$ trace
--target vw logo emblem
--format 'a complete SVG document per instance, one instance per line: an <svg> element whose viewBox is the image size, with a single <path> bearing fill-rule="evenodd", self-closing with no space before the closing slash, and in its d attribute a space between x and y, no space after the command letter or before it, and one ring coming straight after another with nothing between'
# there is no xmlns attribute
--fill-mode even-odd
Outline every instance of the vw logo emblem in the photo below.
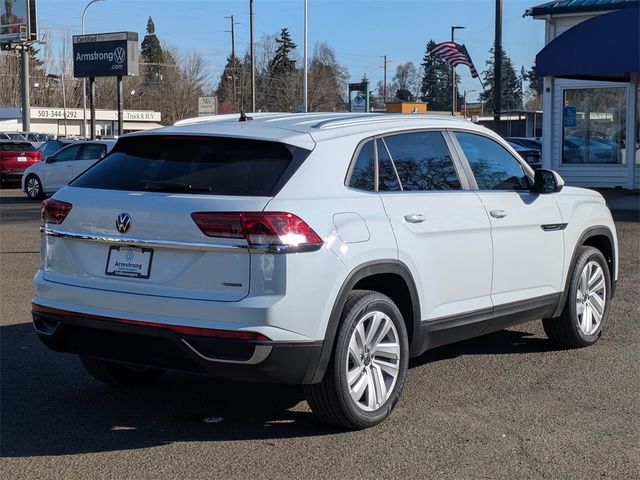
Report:
<svg viewBox="0 0 640 480"><path fill-rule="evenodd" d="M127 232L130 229L131 225L131 218L129 214L124 212L117 217L116 222L116 226L118 231L123 234Z"/></svg>
<svg viewBox="0 0 640 480"><path fill-rule="evenodd" d="M119 64L122 64L125 60L126 53L123 47L117 47L114 51L114 57L115 61Z"/></svg>

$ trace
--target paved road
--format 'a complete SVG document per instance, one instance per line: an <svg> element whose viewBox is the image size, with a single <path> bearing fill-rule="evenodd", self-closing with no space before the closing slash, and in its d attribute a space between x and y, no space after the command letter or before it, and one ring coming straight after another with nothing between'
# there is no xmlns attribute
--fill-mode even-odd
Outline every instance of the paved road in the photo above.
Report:
<svg viewBox="0 0 640 480"><path fill-rule="evenodd" d="M462 478L580 478L640 478L640 301L638 295L640 280L640 222L619 222L621 275L605 338L592 348L571 351L555 350L548 345L538 322L429 352L413 364L401 402L391 418L381 426L361 432L335 431L316 422L297 388L252 386L175 373L167 375L149 390L113 390L87 377L75 357L47 351L37 340L30 325L31 278L38 265L38 203L26 200L17 190L2 191L0 196L1 233L0 242L1 280L1 444L0 473L4 479L65 478ZM211 416L224 418L220 424L205 424L201 419Z"/></svg>

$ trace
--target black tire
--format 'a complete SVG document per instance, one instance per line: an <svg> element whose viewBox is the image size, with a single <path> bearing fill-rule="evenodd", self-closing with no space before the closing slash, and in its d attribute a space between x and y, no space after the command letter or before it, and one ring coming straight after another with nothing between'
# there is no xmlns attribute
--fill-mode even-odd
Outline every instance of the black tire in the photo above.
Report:
<svg viewBox="0 0 640 480"><path fill-rule="evenodd" d="M542 319L545 333L552 342L559 346L569 348L578 348L591 345L599 340L606 327L611 296L611 277L607 261L601 252L596 248L587 246L580 246L568 286L568 291L565 304L561 315L557 318ZM601 267L604 274L605 287L604 298L605 302L599 326L590 334L586 334L580 329L577 303L578 299L578 291L582 272L590 262L595 262Z"/></svg>
<svg viewBox="0 0 640 480"><path fill-rule="evenodd" d="M354 290L347 299L341 317L331 358L323 379L320 383L308 385L304 387L307 400L314 414L323 422L350 429L361 429L371 427L380 423L388 417L399 400L405 381L409 352L407 330L400 311L390 298L378 292L359 290ZM398 375L386 401L378 409L367 411L360 408L349 392L346 369L349 361L349 345L352 335L361 320L370 312L382 312L392 321L396 331L399 345ZM368 360L370 366L376 357L372 352Z"/></svg>
<svg viewBox="0 0 640 480"><path fill-rule="evenodd" d="M128 387L140 387L149 385L157 381L160 376L164 373L165 370L133 366L121 363L104 360L93 357L80 355L80 359L81 363L91 376L100 381L112 385Z"/></svg>
<svg viewBox="0 0 640 480"><path fill-rule="evenodd" d="M45 196L43 191L41 182L38 176L34 174L30 174L25 180L25 192L29 198L36 199L41 199ZM33 183L33 188L30 188L30 183Z"/></svg>

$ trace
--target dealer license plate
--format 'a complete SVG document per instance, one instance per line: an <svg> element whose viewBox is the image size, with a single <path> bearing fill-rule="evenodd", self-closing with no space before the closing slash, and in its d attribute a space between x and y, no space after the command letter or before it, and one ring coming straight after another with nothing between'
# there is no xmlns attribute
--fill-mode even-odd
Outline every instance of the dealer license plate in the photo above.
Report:
<svg viewBox="0 0 640 480"><path fill-rule="evenodd" d="M18 156L17 159L18 162L25 162L27 161L27 157L25 156Z"/></svg>
<svg viewBox="0 0 640 480"><path fill-rule="evenodd" d="M147 279L149 279L153 253L153 249L128 246L110 246L105 275Z"/></svg>

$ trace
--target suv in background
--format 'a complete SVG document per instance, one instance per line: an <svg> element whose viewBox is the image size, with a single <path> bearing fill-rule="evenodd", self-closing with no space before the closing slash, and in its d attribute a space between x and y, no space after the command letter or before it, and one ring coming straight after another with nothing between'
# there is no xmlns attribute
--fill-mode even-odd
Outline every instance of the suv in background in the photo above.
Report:
<svg viewBox="0 0 640 480"><path fill-rule="evenodd" d="M242 380L303 385L312 410L324 421L356 430L383 422L398 402L404 385L409 358L439 346L542 318L544 330L553 343L570 348L594 344L603 334L618 272L617 240L613 220L602 196L593 191L565 186L559 175L551 170L533 170L497 134L467 121L435 115L257 114L252 117L230 115L179 122L175 126L121 137L111 153L42 204L42 264L34 279L33 323L42 341L56 351L78 354L86 370L100 381L123 386L141 386L155 381L168 368Z"/></svg>
<svg viewBox="0 0 640 480"><path fill-rule="evenodd" d="M41 155L32 144L26 141L12 141L0 140L0 181L4 183L8 181L19 181L21 178L26 168L41 161Z"/></svg>

